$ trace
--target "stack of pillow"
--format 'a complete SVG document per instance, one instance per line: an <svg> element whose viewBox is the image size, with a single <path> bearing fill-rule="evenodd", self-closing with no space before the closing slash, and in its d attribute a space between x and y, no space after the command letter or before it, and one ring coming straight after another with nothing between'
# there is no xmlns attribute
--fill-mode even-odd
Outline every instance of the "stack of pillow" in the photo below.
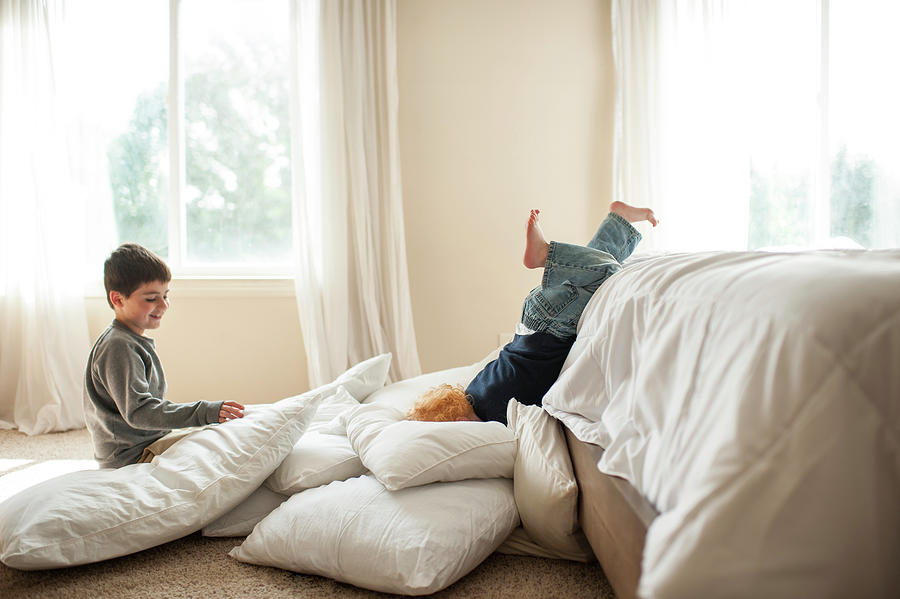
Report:
<svg viewBox="0 0 900 599"><path fill-rule="evenodd" d="M466 385L482 364L437 372L384 386L391 357L388 353L356 365L332 383L296 397L249 409L244 419L190 434L148 464L67 475L29 489L0 504L0 561L15 568L31 569L83 564L142 550L200 530L211 536L249 536L229 554L241 561L320 575L378 591L418 595L435 592L455 582L495 550L576 560L592 559L577 525L577 487L560 425L539 408L509 402L509 424L469 422L429 423L404 420L404 413L424 390L442 383Z"/></svg>

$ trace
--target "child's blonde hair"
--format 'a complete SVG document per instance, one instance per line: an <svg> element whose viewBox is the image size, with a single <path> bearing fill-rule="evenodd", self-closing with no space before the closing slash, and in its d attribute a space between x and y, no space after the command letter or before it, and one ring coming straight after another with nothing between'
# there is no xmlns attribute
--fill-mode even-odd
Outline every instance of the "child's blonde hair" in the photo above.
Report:
<svg viewBox="0 0 900 599"><path fill-rule="evenodd" d="M407 414L408 420L440 422L468 420L472 412L472 408L468 400L464 389L458 385L442 384L436 387L426 391Z"/></svg>

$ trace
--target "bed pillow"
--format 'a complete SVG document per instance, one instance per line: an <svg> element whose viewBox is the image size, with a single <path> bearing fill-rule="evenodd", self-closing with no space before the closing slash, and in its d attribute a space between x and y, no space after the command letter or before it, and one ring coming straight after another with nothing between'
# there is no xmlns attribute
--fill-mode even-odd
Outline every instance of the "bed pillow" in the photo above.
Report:
<svg viewBox="0 0 900 599"><path fill-rule="evenodd" d="M524 405L512 399L507 406L508 425L519 440L514 469L514 493L523 528L528 538L545 551L532 554L576 561L593 561L594 555L579 526L577 509L579 493L565 437L559 422L538 406ZM524 552L527 543L522 543L518 548Z"/></svg>
<svg viewBox="0 0 900 599"><path fill-rule="evenodd" d="M473 365L442 370L424 374L387 385L368 396L362 403L375 403L391 405L404 412L408 410L425 391L441 384L458 384L466 387L478 371Z"/></svg>
<svg viewBox="0 0 900 599"><path fill-rule="evenodd" d="M390 368L392 357L392 353L384 353L365 360L353 366L336 378L333 383L336 386L343 386L357 402L363 402L370 394L384 386Z"/></svg>
<svg viewBox="0 0 900 599"><path fill-rule="evenodd" d="M298 442L276 471L266 480L265 489L259 489L230 512L202 529L204 536L246 536L254 525L284 500L286 496L304 489L359 475L365 471L346 439L330 439L321 437L318 432L327 429L340 414L356 406L374 391L384 386L393 354L385 353L363 361L351 367L332 382L317 388L313 392L328 391L308 427L307 433ZM265 405L247 405L248 413Z"/></svg>
<svg viewBox="0 0 900 599"><path fill-rule="evenodd" d="M255 526L259 522L285 501L289 496L273 492L264 485L261 486L236 507L202 529L202 535L212 537L232 537L249 535Z"/></svg>
<svg viewBox="0 0 900 599"><path fill-rule="evenodd" d="M331 434L326 427L343 412L349 411L361 405L340 385L334 396L326 399L320 407L308 431L295 445L287 457L265 481L265 486L276 493L289 495L335 481L354 477L365 473L366 469L353 449L345 434Z"/></svg>
<svg viewBox="0 0 900 599"><path fill-rule="evenodd" d="M371 590L410 595L430 594L445 588L475 568L508 536L518 523L511 481L504 479L486 479L434 484L390 492L370 474L296 494L258 524L249 537L229 554L239 561L281 568L301 573L325 576Z"/></svg>
<svg viewBox="0 0 900 599"><path fill-rule="evenodd" d="M521 525L519 525L496 550L497 553L511 555L515 555L553 559L560 559L560 557L556 552L550 551L539 545L533 541Z"/></svg>
<svg viewBox="0 0 900 599"><path fill-rule="evenodd" d="M253 492L284 458L308 425L325 392L317 391L286 399L267 407L248 412L245 417L199 431L180 440L151 463L135 464L116 469L77 472L50 480L27 489L0 504L0 561L11 567L28 570L80 565L125 555L171 541L196 531L228 512Z"/></svg>
<svg viewBox="0 0 900 599"><path fill-rule="evenodd" d="M437 371L402 380L386 386L371 393L362 403L368 404L373 403L392 406L404 412L411 408L417 399L427 390L443 383L452 384L459 384L465 387L479 370L476 365L472 365ZM343 435L347 435L347 422L350 412L345 412L334 418L329 424L318 427L319 432Z"/></svg>
<svg viewBox="0 0 900 599"><path fill-rule="evenodd" d="M334 394L327 397L319 407L309 427L309 431L322 431L333 420L345 412L347 412L359 406L360 402L351 395L344 386L340 385L335 389Z"/></svg>
<svg viewBox="0 0 900 599"><path fill-rule="evenodd" d="M423 422L404 420L404 412L392 406L375 403L362 405L354 410L348 420L347 433L351 445L365 467L390 491L441 481L446 482L477 478L512 477L516 450L516 438L509 428L498 422Z"/></svg>
<svg viewBox="0 0 900 599"><path fill-rule="evenodd" d="M278 468L266 479L265 486L276 493L291 495L307 489L358 476L367 472L346 436L319 433L311 431L301 438Z"/></svg>

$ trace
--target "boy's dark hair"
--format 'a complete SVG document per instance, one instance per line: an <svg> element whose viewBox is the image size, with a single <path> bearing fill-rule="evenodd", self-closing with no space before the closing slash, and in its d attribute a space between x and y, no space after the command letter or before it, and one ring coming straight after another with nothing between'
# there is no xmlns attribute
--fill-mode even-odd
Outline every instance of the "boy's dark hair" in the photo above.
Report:
<svg viewBox="0 0 900 599"><path fill-rule="evenodd" d="M158 281L168 283L172 279L171 271L164 261L151 251L136 243L126 243L119 246L107 259L104 264L104 283L106 291L106 299L111 308L114 308L109 296L111 291L115 290L128 297L142 284Z"/></svg>

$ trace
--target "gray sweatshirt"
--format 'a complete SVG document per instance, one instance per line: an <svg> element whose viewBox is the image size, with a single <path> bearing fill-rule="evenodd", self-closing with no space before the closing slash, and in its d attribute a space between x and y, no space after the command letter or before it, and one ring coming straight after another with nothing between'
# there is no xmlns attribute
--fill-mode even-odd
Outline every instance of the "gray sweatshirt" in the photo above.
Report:
<svg viewBox="0 0 900 599"><path fill-rule="evenodd" d="M118 467L137 462L145 447L174 429L216 423L223 402L201 401L183 404L165 400L166 383L163 369L155 348L155 340L137 334L115 319L112 324L101 334L91 350L86 369L83 401L86 423L93 441L95 458L102 467Z"/></svg>

